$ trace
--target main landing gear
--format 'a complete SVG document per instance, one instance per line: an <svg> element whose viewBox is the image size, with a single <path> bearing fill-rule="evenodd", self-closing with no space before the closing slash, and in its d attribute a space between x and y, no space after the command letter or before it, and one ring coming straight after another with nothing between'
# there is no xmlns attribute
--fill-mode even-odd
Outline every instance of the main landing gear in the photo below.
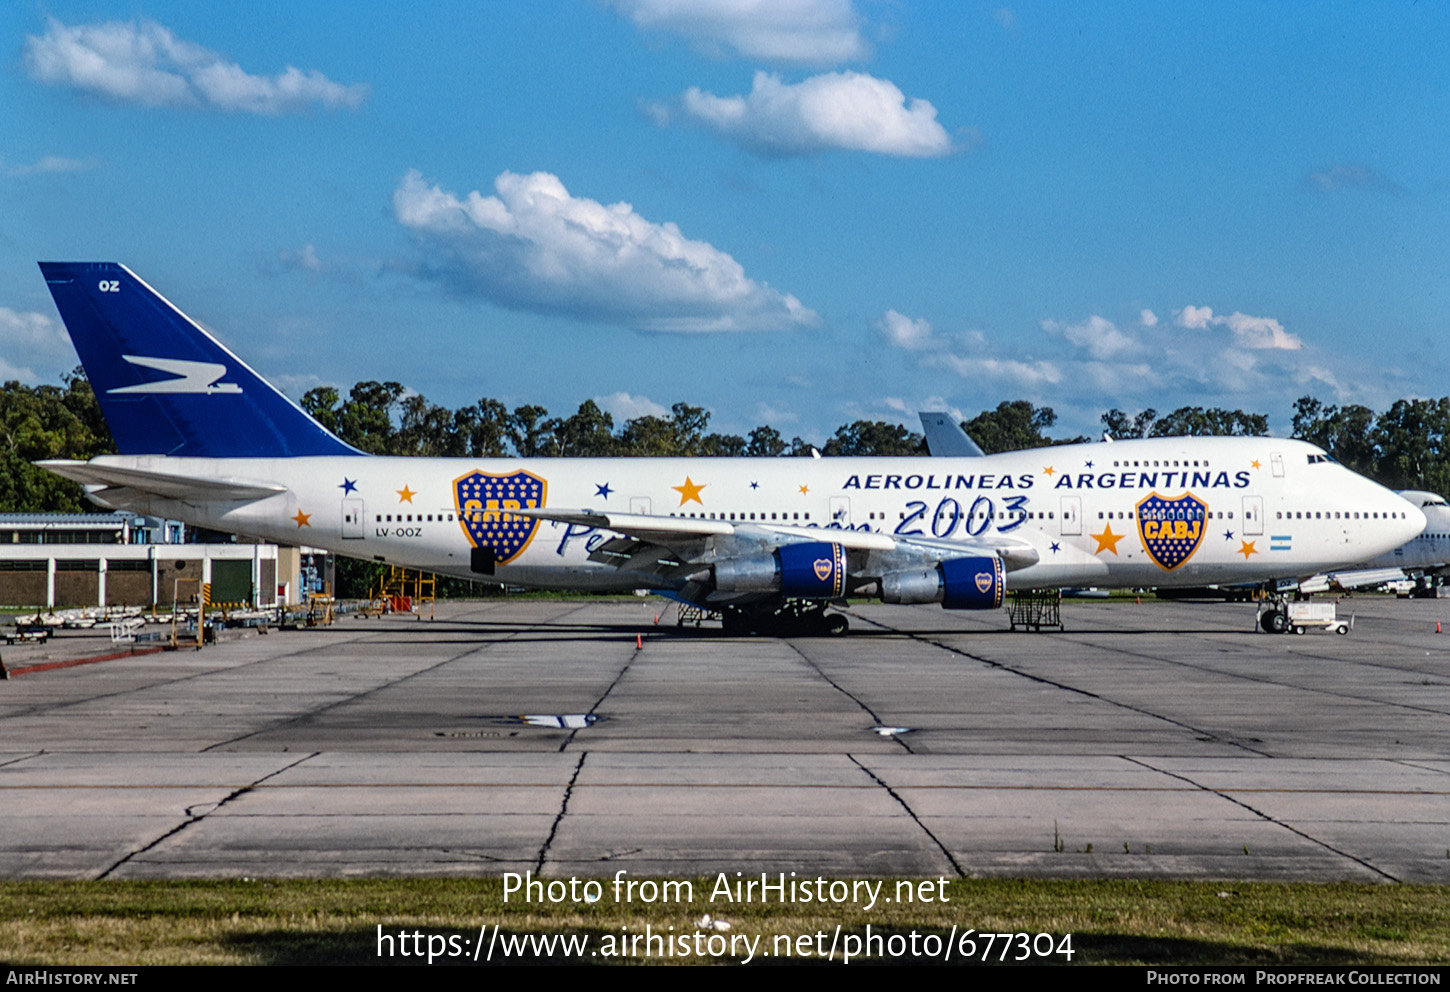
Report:
<svg viewBox="0 0 1450 992"><path fill-rule="evenodd" d="M755 634L783 637L816 636L835 636L844 634L849 628L849 621L843 614L826 612L826 604L801 600L788 600L778 604L766 604L749 607L725 607L721 610L724 633L735 635Z"/></svg>

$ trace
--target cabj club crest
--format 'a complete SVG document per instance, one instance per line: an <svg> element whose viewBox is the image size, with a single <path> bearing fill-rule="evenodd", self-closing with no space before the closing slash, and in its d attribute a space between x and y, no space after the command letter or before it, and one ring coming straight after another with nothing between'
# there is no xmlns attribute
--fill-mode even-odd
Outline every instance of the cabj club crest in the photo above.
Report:
<svg viewBox="0 0 1450 992"><path fill-rule="evenodd" d="M510 510L542 507L545 503L547 487L545 480L527 471L520 471L505 475L496 475L475 471L454 481L455 500L460 522L474 547L488 546L494 548L496 564L506 564L522 553L536 532L539 523L538 519L511 514Z"/></svg>
<svg viewBox="0 0 1450 992"><path fill-rule="evenodd" d="M1165 570L1172 571L1189 559L1201 544L1206 525L1207 503L1189 493L1170 499L1161 496L1155 492L1138 503L1136 514L1141 539L1145 549L1154 562Z"/></svg>

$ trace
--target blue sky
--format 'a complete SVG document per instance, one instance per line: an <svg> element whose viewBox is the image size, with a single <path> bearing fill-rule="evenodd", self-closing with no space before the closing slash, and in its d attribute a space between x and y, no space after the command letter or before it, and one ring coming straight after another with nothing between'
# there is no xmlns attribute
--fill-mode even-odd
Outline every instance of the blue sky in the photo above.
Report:
<svg viewBox="0 0 1450 992"><path fill-rule="evenodd" d="M1450 262L1450 3L998 4L815 0L595 0L477 3L95 3L49 0L0 6L0 377L52 383L75 363L34 261L121 260L296 398L314 385L392 378L450 408L487 396L567 414L592 397L621 420L683 400L710 408L712 429L744 433L760 423L819 442L840 424L860 417L916 423L915 410L941 407L965 416L1019 397L1057 410L1060 433L1093 433L1103 410L1218 405L1264 413L1284 433L1296 396L1382 408L1398 397L1450 394L1450 340L1444 306Z"/></svg>

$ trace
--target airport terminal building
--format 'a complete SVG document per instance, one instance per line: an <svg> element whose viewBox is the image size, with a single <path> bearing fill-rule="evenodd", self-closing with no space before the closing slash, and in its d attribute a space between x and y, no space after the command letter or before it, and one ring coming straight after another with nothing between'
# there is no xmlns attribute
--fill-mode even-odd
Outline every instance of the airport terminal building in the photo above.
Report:
<svg viewBox="0 0 1450 992"><path fill-rule="evenodd" d="M47 608L153 606L189 601L208 587L210 603L259 608L295 604L305 597L304 550L261 543L184 543L182 524L127 514L0 514L0 606Z"/></svg>

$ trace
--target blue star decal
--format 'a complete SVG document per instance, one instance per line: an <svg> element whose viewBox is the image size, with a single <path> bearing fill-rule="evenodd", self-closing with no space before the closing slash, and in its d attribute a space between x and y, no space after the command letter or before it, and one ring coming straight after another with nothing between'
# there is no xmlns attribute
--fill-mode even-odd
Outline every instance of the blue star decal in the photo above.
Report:
<svg viewBox="0 0 1450 992"><path fill-rule="evenodd" d="M759 488L759 483L753 480L750 484L750 488L754 490Z"/></svg>
<svg viewBox="0 0 1450 992"><path fill-rule="evenodd" d="M344 478L344 482L338 487L344 489L344 495L356 492L357 488L355 481Z"/></svg>
<svg viewBox="0 0 1450 992"><path fill-rule="evenodd" d="M1058 553L1060 550L1060 545L1056 542L1052 542L1050 546L1051 553Z"/></svg>
<svg viewBox="0 0 1450 992"><path fill-rule="evenodd" d="M1089 469L1093 469L1093 462L1090 460L1085 461L1085 467Z"/></svg>
<svg viewBox="0 0 1450 992"><path fill-rule="evenodd" d="M1234 536L1234 532L1230 530L1224 533L1224 538L1227 542L1233 540Z"/></svg>
<svg viewBox="0 0 1450 992"><path fill-rule="evenodd" d="M596 495L607 499L613 491L607 482L603 484L596 484Z"/></svg>

